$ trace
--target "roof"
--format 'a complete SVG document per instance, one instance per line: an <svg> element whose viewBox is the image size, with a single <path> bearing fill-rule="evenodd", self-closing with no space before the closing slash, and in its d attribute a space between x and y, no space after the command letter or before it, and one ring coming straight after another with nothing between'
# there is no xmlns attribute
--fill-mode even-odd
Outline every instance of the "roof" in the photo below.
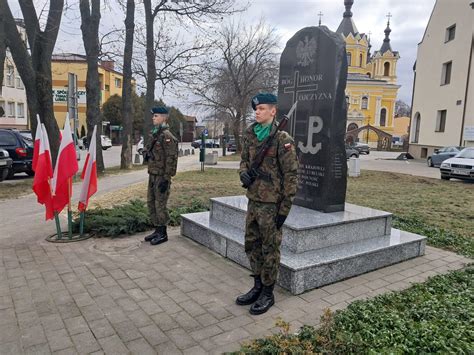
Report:
<svg viewBox="0 0 474 355"><path fill-rule="evenodd" d="M197 118L194 116L192 116L184 115L185 120L188 122L197 122Z"/></svg>
<svg viewBox="0 0 474 355"><path fill-rule="evenodd" d="M52 57L52 62L81 62L85 63L87 62L87 58L85 55L73 53L62 53L58 54L53 54ZM105 65L104 66L102 61L99 61L99 67L109 72L112 72L121 75L124 73L120 72ZM134 80L136 79L131 78Z"/></svg>
<svg viewBox="0 0 474 355"><path fill-rule="evenodd" d="M388 82L386 80L376 79L371 78L365 74L353 73L348 73L347 78L348 81L361 81L372 82L376 83L377 82L384 83Z"/></svg>
<svg viewBox="0 0 474 355"><path fill-rule="evenodd" d="M351 8L353 4L354 0L345 0L344 3L346 10L343 14L343 19L340 24L337 30L336 29L336 33L341 34L343 34L346 38L351 32L354 36L359 32L353 20L352 19L352 15Z"/></svg>

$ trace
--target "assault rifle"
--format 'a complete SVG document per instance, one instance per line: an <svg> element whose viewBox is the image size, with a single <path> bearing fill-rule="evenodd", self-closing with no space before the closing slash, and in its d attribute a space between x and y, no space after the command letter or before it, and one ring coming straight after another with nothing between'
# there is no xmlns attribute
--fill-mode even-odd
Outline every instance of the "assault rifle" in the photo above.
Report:
<svg viewBox="0 0 474 355"><path fill-rule="evenodd" d="M271 176L261 171L260 167L272 144L273 140L278 132L278 131L283 130L286 126L291 116L297 105L297 100L291 108L287 115L283 115L282 119L277 126L266 139L257 152L253 161L248 171L247 172L251 178L250 184L243 184L242 187L249 188L257 178L260 178L267 181L271 181Z"/></svg>

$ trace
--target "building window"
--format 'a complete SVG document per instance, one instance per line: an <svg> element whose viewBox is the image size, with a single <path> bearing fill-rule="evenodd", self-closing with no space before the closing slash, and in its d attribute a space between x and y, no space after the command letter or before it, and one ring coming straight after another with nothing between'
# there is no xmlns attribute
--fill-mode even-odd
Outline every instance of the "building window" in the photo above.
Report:
<svg viewBox="0 0 474 355"><path fill-rule="evenodd" d="M345 99L346 97L346 102L348 108L350 104L350 96L346 96Z"/></svg>
<svg viewBox="0 0 474 355"><path fill-rule="evenodd" d="M110 91L110 86L106 84L105 87L105 91Z"/></svg>
<svg viewBox="0 0 474 355"><path fill-rule="evenodd" d="M10 87L14 87L14 67L12 66L7 66L6 82L6 86Z"/></svg>
<svg viewBox="0 0 474 355"><path fill-rule="evenodd" d="M440 110L437 112L437 116L435 132L444 132L445 130L446 118L447 114L447 110Z"/></svg>
<svg viewBox="0 0 474 355"><path fill-rule="evenodd" d="M16 77L16 88L19 89L24 89L24 87L20 76L18 74Z"/></svg>
<svg viewBox="0 0 474 355"><path fill-rule="evenodd" d="M8 102L8 108L7 113L8 117L15 117L15 103L13 102Z"/></svg>
<svg viewBox="0 0 474 355"><path fill-rule="evenodd" d="M445 43L450 41L453 40L454 40L455 36L456 29L456 25L454 24L446 29L445 39Z"/></svg>
<svg viewBox="0 0 474 355"><path fill-rule="evenodd" d="M18 103L17 106L17 117L22 118L24 117L24 104L22 103Z"/></svg>
<svg viewBox="0 0 474 355"><path fill-rule="evenodd" d="M425 158L427 157L428 149L426 148L421 148L420 158Z"/></svg>
<svg viewBox="0 0 474 355"><path fill-rule="evenodd" d="M349 52L347 52L347 60L348 66L351 66L351 53Z"/></svg>
<svg viewBox="0 0 474 355"><path fill-rule="evenodd" d="M452 61L446 63L444 63L442 69L442 76L441 85L446 85L450 83L451 74L452 68Z"/></svg>
<svg viewBox="0 0 474 355"><path fill-rule="evenodd" d="M368 109L368 98L367 96L363 96L362 98L361 105L361 109Z"/></svg>
<svg viewBox="0 0 474 355"><path fill-rule="evenodd" d="M384 65L384 76L390 76L390 66L389 62L385 62Z"/></svg>
<svg viewBox="0 0 474 355"><path fill-rule="evenodd" d="M363 65L363 56L361 53L359 57L360 67L364 66Z"/></svg>
<svg viewBox="0 0 474 355"><path fill-rule="evenodd" d="M6 112L5 111L5 103L4 101L0 101L0 117L5 117Z"/></svg>
<svg viewBox="0 0 474 355"><path fill-rule="evenodd" d="M418 112L415 114L414 123L414 130L413 134L412 143L418 143L419 139L420 128L421 118L420 114Z"/></svg>
<svg viewBox="0 0 474 355"><path fill-rule="evenodd" d="M372 73L368 72L365 74L369 77L367 78L371 78L371 74Z"/></svg>
<svg viewBox="0 0 474 355"><path fill-rule="evenodd" d="M387 110L384 108L382 108L380 114L380 125L381 127L385 127L386 125L386 120Z"/></svg>
<svg viewBox="0 0 474 355"><path fill-rule="evenodd" d="M117 78L115 78L115 85L117 88L121 88L122 87L122 83L121 79Z"/></svg>

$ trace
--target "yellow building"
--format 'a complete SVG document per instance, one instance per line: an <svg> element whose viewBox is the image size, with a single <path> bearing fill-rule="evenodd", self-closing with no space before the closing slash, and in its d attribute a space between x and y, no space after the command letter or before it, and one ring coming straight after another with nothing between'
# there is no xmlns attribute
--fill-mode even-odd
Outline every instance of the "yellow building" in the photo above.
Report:
<svg viewBox="0 0 474 355"><path fill-rule="evenodd" d="M336 32L344 37L346 48L348 64L348 73L346 91L346 97L348 104L347 131L354 131L361 142L367 142L373 147L381 146L381 141L385 138L383 149L386 147L387 139L380 134L380 130L393 136L395 104L399 87L396 83L397 79L396 72L397 61L400 57L397 51L393 51L390 44L390 24L388 20L382 47L371 55L370 38L364 33L359 33L352 18L351 8L354 0L344 0L346 10L343 15L343 19Z"/></svg>
<svg viewBox="0 0 474 355"><path fill-rule="evenodd" d="M54 114L60 128L63 127L65 118L68 111L68 78L70 72L77 76L77 87L78 115L77 130L80 136L83 132L87 132L86 117L86 90L87 64L85 55L65 53L66 54L55 54L52 58L52 78L54 109ZM115 94L122 95L123 74L114 69L114 61L101 61L99 64L99 77L101 92L100 106L109 99L109 97Z"/></svg>

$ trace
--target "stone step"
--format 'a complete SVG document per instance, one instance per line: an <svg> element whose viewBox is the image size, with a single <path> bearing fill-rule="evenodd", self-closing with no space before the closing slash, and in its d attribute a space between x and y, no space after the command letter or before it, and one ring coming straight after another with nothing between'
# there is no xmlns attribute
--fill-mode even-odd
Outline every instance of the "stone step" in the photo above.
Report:
<svg viewBox="0 0 474 355"><path fill-rule="evenodd" d="M283 237L282 248L295 253L301 253L326 247L379 237L390 234L392 214L382 211L346 203L345 210L341 212L325 213L298 206L293 206L283 228ZM235 228L244 229L248 198L244 196L216 197L211 199L211 219L222 222Z"/></svg>
<svg viewBox="0 0 474 355"><path fill-rule="evenodd" d="M415 257L424 255L425 237L392 228L391 234L328 247L302 253L294 253L289 250L282 249L278 284L294 294L299 294L308 290L332 283ZM209 212L182 215L181 234L209 248L243 266L249 269L249 264L244 248L244 230L211 218Z"/></svg>

